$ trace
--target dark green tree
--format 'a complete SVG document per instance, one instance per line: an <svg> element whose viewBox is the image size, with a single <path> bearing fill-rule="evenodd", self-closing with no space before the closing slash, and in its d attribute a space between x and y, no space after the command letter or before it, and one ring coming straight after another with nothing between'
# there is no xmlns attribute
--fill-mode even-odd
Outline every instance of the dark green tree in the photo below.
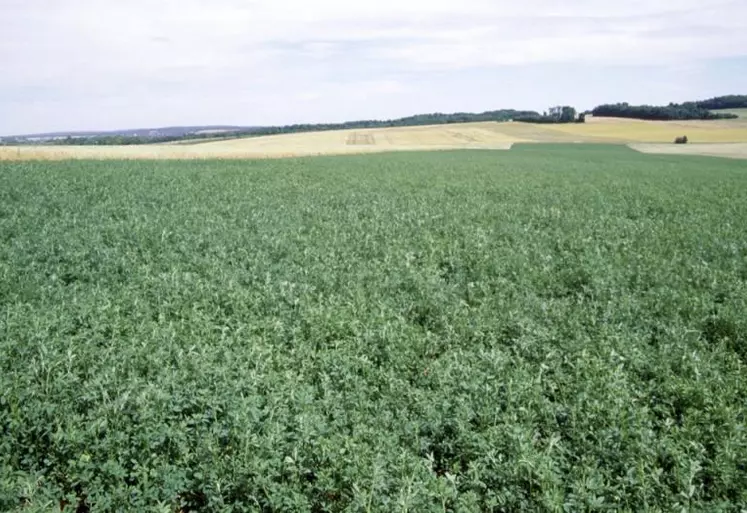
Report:
<svg viewBox="0 0 747 513"><path fill-rule="evenodd" d="M570 123L576 120L576 108L569 106L563 106L559 121L561 123Z"/></svg>

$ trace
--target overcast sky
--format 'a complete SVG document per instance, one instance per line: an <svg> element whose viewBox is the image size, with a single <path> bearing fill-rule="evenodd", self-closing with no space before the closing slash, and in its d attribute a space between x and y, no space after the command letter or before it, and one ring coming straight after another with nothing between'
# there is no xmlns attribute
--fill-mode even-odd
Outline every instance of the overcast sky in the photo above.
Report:
<svg viewBox="0 0 747 513"><path fill-rule="evenodd" d="M544 109L560 102L587 109L603 102L664 103L747 92L747 0L130 0L0 0L0 135L59 130L109 129L181 125L222 124L259 125L395 117L424 112L480 111L504 108Z"/></svg>

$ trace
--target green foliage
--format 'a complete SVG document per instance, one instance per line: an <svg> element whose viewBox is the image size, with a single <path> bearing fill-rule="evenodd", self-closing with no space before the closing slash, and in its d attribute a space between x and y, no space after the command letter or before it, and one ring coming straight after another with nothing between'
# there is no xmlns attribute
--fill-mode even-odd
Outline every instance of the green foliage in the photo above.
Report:
<svg viewBox="0 0 747 513"><path fill-rule="evenodd" d="M559 121L562 123L570 123L576 121L576 108L568 106L563 106L562 109Z"/></svg>
<svg viewBox="0 0 747 513"><path fill-rule="evenodd" d="M697 102L698 106L702 108L711 110L726 109L734 109L747 108L747 95L727 95L725 96L717 97Z"/></svg>
<svg viewBox="0 0 747 513"><path fill-rule="evenodd" d="M742 163L725 159L641 155L625 148L526 145L509 152L445 152L265 161L0 162L0 511L200 511L736 511L747 502L747 236L747 174Z"/></svg>
<svg viewBox="0 0 747 513"><path fill-rule="evenodd" d="M592 115L602 117L614 117L638 119L667 121L672 120L703 120L734 119L739 116L728 113L715 113L701 106L701 102L688 102L681 104L671 103L666 106L634 105L624 103L601 105L593 109Z"/></svg>
<svg viewBox="0 0 747 513"><path fill-rule="evenodd" d="M546 112L541 115L534 113L518 115L514 117L514 121L530 123L545 124L571 123L576 121L576 108L569 106L564 106L551 109L550 115Z"/></svg>
<svg viewBox="0 0 747 513"><path fill-rule="evenodd" d="M671 103L666 106L653 106L645 105L637 106L624 103L602 105L595 108L592 113L596 116L619 117L652 120L692 120L737 119L738 115L731 113L719 113L709 112L713 110L747 107L747 95L727 95L706 100L691 102L686 102L681 104Z"/></svg>

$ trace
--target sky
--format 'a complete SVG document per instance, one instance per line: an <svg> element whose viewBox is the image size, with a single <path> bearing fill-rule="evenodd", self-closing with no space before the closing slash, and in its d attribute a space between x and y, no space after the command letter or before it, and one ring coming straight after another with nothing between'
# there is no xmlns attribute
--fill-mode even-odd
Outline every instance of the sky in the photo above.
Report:
<svg viewBox="0 0 747 513"><path fill-rule="evenodd" d="M391 118L426 112L484 111L505 108L543 110L558 103L584 109L611 102L658 104L706 98L724 94L747 94L747 0L214 0L0 0L0 135L69 130L97 130L207 124L261 125Z"/></svg>

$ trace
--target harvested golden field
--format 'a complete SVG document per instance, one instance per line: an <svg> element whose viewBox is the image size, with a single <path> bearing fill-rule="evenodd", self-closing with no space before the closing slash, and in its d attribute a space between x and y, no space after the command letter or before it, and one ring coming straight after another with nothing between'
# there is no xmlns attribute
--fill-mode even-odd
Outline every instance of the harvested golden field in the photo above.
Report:
<svg viewBox="0 0 747 513"><path fill-rule="evenodd" d="M507 150L516 142L557 143L672 143L677 136L687 135L691 143L747 143L747 119L716 121L691 121L663 122L589 117L586 124L548 125L509 122L501 123L489 122L375 129L328 131L221 140L211 142L197 141L178 144L163 144L128 146L40 146L0 147L0 160L126 159L156 159L275 158L322 155L335 155L400 151L466 149L484 149Z"/></svg>
<svg viewBox="0 0 747 513"><path fill-rule="evenodd" d="M635 143L641 142L656 143L672 143L676 137L686 135L691 143L730 143L747 142L747 120L699 121L648 121L614 118L599 118L589 117L586 124L548 125L541 126L552 132L559 132L582 139L586 142L595 142L590 139L604 139L608 142Z"/></svg>
<svg viewBox="0 0 747 513"><path fill-rule="evenodd" d="M377 129L330 131L268 136L186 144L163 144L128 146L44 146L0 147L0 160L39 159L55 160L68 159L199 159L222 158L276 158L300 156L368 153L407 150L484 149L508 150L513 143L526 140L496 129L498 123L467 123L460 124Z"/></svg>

